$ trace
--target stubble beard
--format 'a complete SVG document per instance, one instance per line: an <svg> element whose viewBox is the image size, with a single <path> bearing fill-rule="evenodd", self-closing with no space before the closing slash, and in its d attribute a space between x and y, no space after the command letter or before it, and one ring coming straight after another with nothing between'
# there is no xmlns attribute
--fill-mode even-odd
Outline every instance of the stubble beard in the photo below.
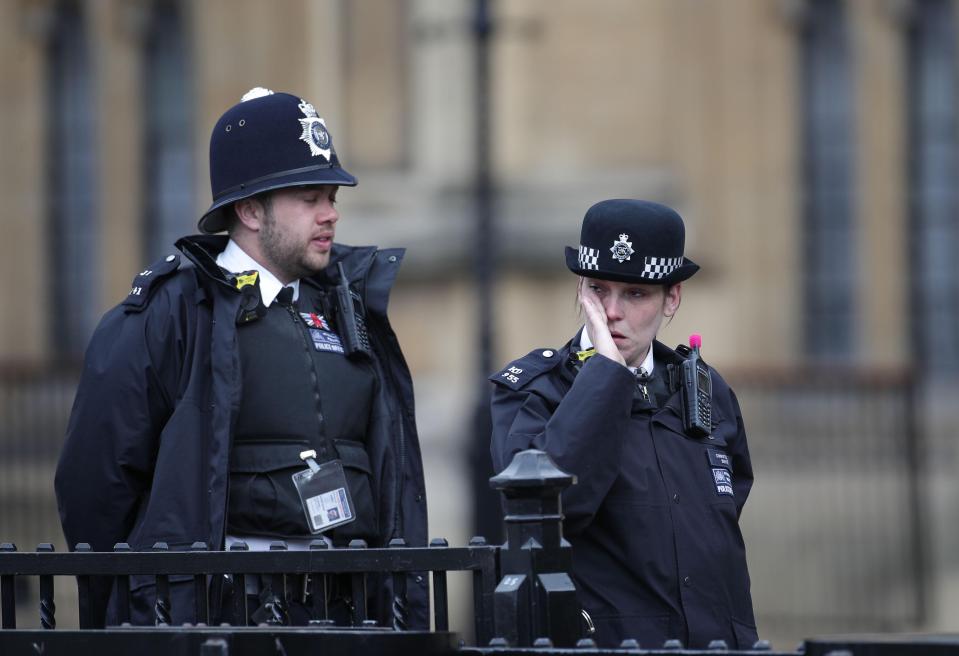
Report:
<svg viewBox="0 0 959 656"><path fill-rule="evenodd" d="M276 220L271 210L267 209L259 235L260 245L262 253L278 270L282 274L293 280L314 275L326 267L330 256L319 256L314 263L310 261L308 250L309 243L298 243L293 240L285 239L283 234L276 228Z"/></svg>

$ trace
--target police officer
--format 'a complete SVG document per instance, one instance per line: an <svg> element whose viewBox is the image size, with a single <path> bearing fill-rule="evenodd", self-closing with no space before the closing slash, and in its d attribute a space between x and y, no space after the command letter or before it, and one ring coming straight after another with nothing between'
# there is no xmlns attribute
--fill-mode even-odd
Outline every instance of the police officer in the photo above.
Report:
<svg viewBox="0 0 959 656"><path fill-rule="evenodd" d="M279 538L300 549L317 537L343 547L355 538L381 548L397 537L414 546L425 546L427 532L423 472L415 425L410 374L386 314L388 296L404 251L339 245L333 242L339 215L334 203L340 187L358 183L340 164L329 132L313 105L297 96L256 88L225 113L215 125L209 146L213 204L198 222L203 235L180 238L176 245L185 257L171 254L138 273L127 298L103 317L89 345L54 484L67 544L88 543L98 552L124 541L137 551L162 541L179 550L199 541L219 550L241 540L256 550ZM408 604L396 610L408 628L428 628L425 579L411 574L407 587ZM131 577L135 623L151 623L155 592L151 577ZM383 576L370 600L369 616L389 625L394 617L390 577ZM172 579L173 622L189 621L194 606L190 584ZM100 579L95 587L97 621L115 621L115 608L106 614L112 582Z"/></svg>
<svg viewBox="0 0 959 656"><path fill-rule="evenodd" d="M493 376L491 453L496 471L502 471L518 451L532 447L548 452L561 468L578 476L578 483L563 493L564 531L573 548L573 576L582 605L594 623L598 645L614 646L631 637L647 648L660 647L666 639L677 639L690 648L705 648L713 639L724 639L730 648L749 649L757 639L744 546L738 520L753 479L742 418L734 392L712 369L712 430L708 437L689 433L683 423L683 402L677 374L684 356L655 340L662 321L674 315L680 305L682 283L700 268L684 255L684 226L679 214L666 206L642 200L604 200L591 207L583 220L579 249L566 248L566 266L578 276L578 299L586 325L561 349L538 349L511 363Z"/></svg>

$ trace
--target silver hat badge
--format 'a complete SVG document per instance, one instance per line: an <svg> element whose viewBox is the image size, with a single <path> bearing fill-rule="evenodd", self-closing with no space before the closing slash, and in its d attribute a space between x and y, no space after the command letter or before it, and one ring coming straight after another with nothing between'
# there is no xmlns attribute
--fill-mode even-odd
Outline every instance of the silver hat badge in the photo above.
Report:
<svg viewBox="0 0 959 656"><path fill-rule="evenodd" d="M619 235L619 240L615 241L610 249L612 253L612 257L621 263L625 261L630 260L630 256L635 252L632 247L632 243L628 241L629 236L624 233Z"/></svg>
<svg viewBox="0 0 959 656"><path fill-rule="evenodd" d="M312 156L322 155L327 161L331 161L331 140L323 119L318 117L313 105L301 99L298 106L306 118L298 119L303 129L299 139L303 141L309 146Z"/></svg>

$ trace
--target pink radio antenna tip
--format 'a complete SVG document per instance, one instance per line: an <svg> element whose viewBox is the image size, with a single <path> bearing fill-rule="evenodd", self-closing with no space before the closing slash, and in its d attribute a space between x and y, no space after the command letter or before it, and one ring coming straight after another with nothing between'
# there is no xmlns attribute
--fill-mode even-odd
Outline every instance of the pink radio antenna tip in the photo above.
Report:
<svg viewBox="0 0 959 656"><path fill-rule="evenodd" d="M701 348L702 341L701 334L695 333L690 335L689 340L689 344L691 348L696 349Z"/></svg>

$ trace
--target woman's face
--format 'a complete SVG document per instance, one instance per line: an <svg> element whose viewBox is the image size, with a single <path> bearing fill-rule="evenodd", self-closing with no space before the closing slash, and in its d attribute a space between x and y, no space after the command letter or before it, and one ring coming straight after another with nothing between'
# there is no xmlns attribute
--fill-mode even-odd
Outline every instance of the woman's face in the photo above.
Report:
<svg viewBox="0 0 959 656"><path fill-rule="evenodd" d="M586 278L585 283L589 291L593 293L602 305L610 334L628 366L635 367L641 364L664 319L674 315L679 306L681 295L681 283L670 286L628 283Z"/></svg>

